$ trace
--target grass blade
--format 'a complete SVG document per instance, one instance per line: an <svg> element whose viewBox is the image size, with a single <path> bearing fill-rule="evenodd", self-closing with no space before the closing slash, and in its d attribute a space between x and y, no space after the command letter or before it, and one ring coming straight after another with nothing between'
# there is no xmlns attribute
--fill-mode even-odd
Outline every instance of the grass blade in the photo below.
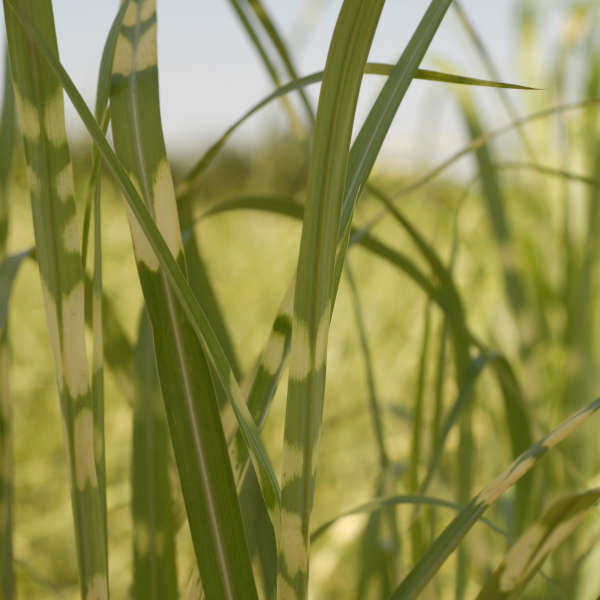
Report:
<svg viewBox="0 0 600 600"><path fill-rule="evenodd" d="M22 262L26 258L31 257L33 253L33 248L16 254L7 256L0 263L0 333L6 334L8 327L8 311L12 288L13 283Z"/></svg>
<svg viewBox="0 0 600 600"><path fill-rule="evenodd" d="M382 470L388 467L390 463L388 452L386 448L384 431L381 410L376 389L371 354L368 342L358 290L351 268L346 264L346 274L352 295L354 314L362 353L365 366L365 371L367 382L369 401L369 405L371 416L375 441L378 453L379 463Z"/></svg>
<svg viewBox="0 0 600 600"><path fill-rule="evenodd" d="M5 73L3 87L2 107L0 117L0 186L1 190L0 203L0 256L4 257L7 241L9 218L9 198L8 200L10 174L13 161L14 147L18 129L16 118L15 102L10 69L8 49L5 49Z"/></svg>
<svg viewBox="0 0 600 600"><path fill-rule="evenodd" d="M455 401L445 419L436 437L434 451L429 460L425 476L419 489L422 494L428 487L438 466L445 447L448 436L453 427L459 422L463 414L469 407L473 396L475 384L478 378L487 362L486 358L482 356L477 356L470 361L464 381Z"/></svg>
<svg viewBox="0 0 600 600"><path fill-rule="evenodd" d="M392 595L390 600L407 600L416 598L421 591L457 546L474 524L488 508L492 504L508 489L535 466L546 453L569 435L600 408L600 399L593 402L573 415L531 447L514 461L504 472L472 499L434 542Z"/></svg>
<svg viewBox="0 0 600 600"><path fill-rule="evenodd" d="M360 539L359 567L357 577L357 582L353 590L352 598L360 600L368 596L370 589L378 589L380 597L385 597L390 594L397 582L397 578L392 580L393 574L389 567L389 554L383 545L381 532L383 523L383 516L381 510L376 510L370 514ZM379 484L376 489L376 497L382 496ZM394 506L386 507L387 512L395 513ZM318 538L311 537L311 542Z"/></svg>
<svg viewBox="0 0 600 600"><path fill-rule="evenodd" d="M600 495L600 489L596 489L574 494L556 500L545 510L541 518L524 532L517 542L513 545L478 595L476 600L498 600L515 597L522 593L527 583L539 569L547 557L575 530L589 510L597 505Z"/></svg>
<svg viewBox="0 0 600 600"><path fill-rule="evenodd" d="M128 8L130 0L123 0L112 24L103 49L97 84L95 112L96 120L101 126L104 133L108 127L109 111L108 106L112 73L112 68L118 35L125 13ZM92 145L92 160L87 200L84 214L82 232L82 260L85 272L86 265L89 231L89 227L94 199L95 189L100 186L100 157L96 147Z"/></svg>
<svg viewBox="0 0 600 600"><path fill-rule="evenodd" d="M495 64L482 39L479 35L466 13L460 1L455 0L453 6L458 17L462 25L478 53L482 62L491 78L495 79L500 79L500 75L498 69ZM503 105L510 119L514 121L518 120L518 115L509 95L501 89L498 94ZM531 159L535 161L536 157L530 142L521 126L518 126L518 133L523 145Z"/></svg>
<svg viewBox="0 0 600 600"><path fill-rule="evenodd" d="M253 468L249 467L241 485L240 494L240 500L245 527L248 540L248 544L260 598L268 600L274 600L276 594L277 572L277 545L274 530L262 496L261 488Z"/></svg>
<svg viewBox="0 0 600 600"><path fill-rule="evenodd" d="M444 408L444 401L445 391L444 386L446 375L446 361L448 342L448 338L450 331L449 320L444 314L439 330L439 345L437 350L434 389L434 401L430 440L430 460L436 456L440 442L441 425ZM449 273L453 274L459 251L459 225L460 203L454 218L449 261ZM436 531L436 512L433 508L428 510L428 518L431 535ZM428 472L423 482L425 482L430 473ZM422 493L425 488L425 484L420 490Z"/></svg>
<svg viewBox="0 0 600 600"><path fill-rule="evenodd" d="M515 374L506 358L495 354L490 361L490 365L496 377L503 397L506 426L510 436L512 456L517 456L528 448L533 442L531 419L527 410L523 392ZM536 505L532 496L533 472L518 481L515 487L515 504L514 519L510 529L511 535L521 532L524 526Z"/></svg>
<svg viewBox="0 0 600 600"><path fill-rule="evenodd" d="M421 435L423 428L423 401L427 371L430 337L430 323L431 317L429 304L427 304L425 312L425 321L419 363L416 396L414 410L412 440L412 446L408 473L409 487L412 491L418 490L419 486L418 470L421 459Z"/></svg>
<svg viewBox="0 0 600 600"><path fill-rule="evenodd" d="M519 268L514 248L511 229L506 212L505 203L500 180L494 167L491 151L488 145L484 144L475 150L475 154L481 178L482 188L482 193L492 231L497 247L503 270L505 290L509 306L518 327L521 339L521 351L525 353L532 343L533 333L531 329L527 312L527 300L525 292L525 288ZM472 141L482 137L482 128L480 122L470 98L463 94L460 98L462 114Z"/></svg>
<svg viewBox="0 0 600 600"><path fill-rule="evenodd" d="M400 505L423 506L429 506L445 508L458 512L462 511L465 508L453 502L438 498L421 495L393 495L374 499L344 512L337 516L325 522L317 528L311 534L311 541L315 541L322 535L332 526L342 519L346 517L364 513L369 513L381 510L386 507L395 507ZM494 531L505 537L509 535L483 516L480 521Z"/></svg>
<svg viewBox="0 0 600 600"><path fill-rule="evenodd" d="M578 182L596 188L600 188L600 179L586 175L577 173L563 169L546 166L535 163L520 161L496 161L491 168L498 169L524 169L534 171L544 175L548 175L560 178L564 180Z"/></svg>
<svg viewBox="0 0 600 600"><path fill-rule="evenodd" d="M62 89L54 74L19 25L20 19L33 23L49 48L49 53L56 60L57 50L51 2L47 1L19 2L19 9L5 2L6 25L14 86L27 160L37 254L45 301L46 315L56 366L70 468L72 500L82 598L108 597L105 500L99 487L98 472L103 469L104 451L97 434L89 383L85 341L83 272L79 247L80 241L74 199L72 170L66 138Z"/></svg>
<svg viewBox="0 0 600 600"><path fill-rule="evenodd" d="M4 294L7 294L6 301L10 296L12 276L8 282L4 280L4 268L9 220L9 194L10 178L17 128L14 96L11 79L8 51L6 50L5 70L3 92L2 112L0 118L0 258L3 262L0 268L0 280L2 280L0 307L0 479L0 595L8 600L12 600L14 591L12 515L13 510L12 475L12 409L10 397L9 366L10 362L7 323L7 307L4 302Z"/></svg>
<svg viewBox="0 0 600 600"><path fill-rule="evenodd" d="M261 0L246 0L261 23L264 29L276 50L286 69L287 73L291 79L298 79L297 72L288 49L275 24L269 15L267 10ZM309 100L304 90L300 88L299 95L308 117L312 124L315 118L313 109Z"/></svg>
<svg viewBox="0 0 600 600"><path fill-rule="evenodd" d="M278 72L265 47L260 37L259 33L255 28L250 17L247 13L247 9L239 0L229 0L230 5L232 6L252 43L258 53L263 64L271 80L275 86L279 86L281 82ZM281 98L281 103L289 117L290 123L293 131L300 133L302 128L299 120L292 105L285 96ZM242 3L246 6L247 2Z"/></svg>
<svg viewBox="0 0 600 600"><path fill-rule="evenodd" d="M175 556L174 519L169 478L169 467L170 445L156 368L151 326L147 313L143 311L140 321L136 353L137 389L134 408L132 472L132 499L131 504L134 536L132 596L135 600L177 598L177 580Z"/></svg>
<svg viewBox="0 0 600 600"><path fill-rule="evenodd" d="M96 425L95 433L99 447L105 448L104 415L104 323L102 253L101 196L100 158L96 148L92 144L92 167L89 185L86 210L84 216L84 229L82 239L82 262L85 277L87 249L87 222L89 221L90 207L93 207L94 243L93 285L92 298L92 329L93 339L91 393L92 397L92 409ZM104 47L97 87L96 118L106 131L108 123L107 109L111 76L111 66L114 55L118 30L129 1L125 1L118 12ZM105 539L108 539L108 529L106 515L106 470L104 460L98 462L98 484L104 504L103 514L104 518ZM108 546L106 559L108 564ZM85 310L85 294L84 296L84 312Z"/></svg>
<svg viewBox="0 0 600 600"><path fill-rule="evenodd" d="M410 456L408 470L408 489L415 494L419 489L419 468L422 461L421 452L422 448L422 433L424 429L424 399L429 357L431 310L429 302L427 302L425 310L424 326L421 349L418 366L418 374L413 414L413 424ZM415 562L422 553L426 545L422 525L417 519L411 526L412 557Z"/></svg>
<svg viewBox="0 0 600 600"><path fill-rule="evenodd" d="M322 414L329 326L335 295L334 269L352 129L362 74L383 4L382 0L366 3L355 0L346 0L341 8L329 50L316 118L314 138L309 167L309 180L295 287L288 395L286 408L283 455L282 498L278 593L280 599L306 599L308 591L309 532Z"/></svg>
<svg viewBox="0 0 600 600"><path fill-rule="evenodd" d="M153 250L130 210L128 214L139 275L152 324L157 363L168 422L197 560L204 590L208 597L222 598L257 597L238 500L213 385L204 351L180 306ZM186 269L171 173L166 157L159 112L156 54L156 19L155 2L131 2L124 17L115 52L111 98L112 125L116 151L123 162L166 241L170 252L184 274Z"/></svg>

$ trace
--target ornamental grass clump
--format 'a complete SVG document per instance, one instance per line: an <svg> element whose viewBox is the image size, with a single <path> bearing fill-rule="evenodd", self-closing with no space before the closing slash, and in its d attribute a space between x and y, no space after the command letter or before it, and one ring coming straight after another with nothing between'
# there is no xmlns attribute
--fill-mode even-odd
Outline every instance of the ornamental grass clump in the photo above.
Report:
<svg viewBox="0 0 600 600"><path fill-rule="evenodd" d="M276 89L244 113L184 174L176 177L166 153L160 109L156 38L160 15L153 0L123 0L104 44L93 114L59 60L51 0L4 0L9 64L0 129L0 395L0 597L10 600L27 576L47 593L64 592L89 600L112 597L302 600L339 593L359 598L467 597L479 589L479 598L515 597L526 589L569 589L595 544L577 528L600 498L593 459L577 470L588 439L579 428L600 406L593 398L595 346L583 324L593 323L597 176L547 166L524 125L581 110L596 131L598 68L590 78L588 99L519 116L505 90L535 95L532 87L503 82L461 3L454 3L461 22L489 72L490 80L420 68L422 62L453 1L431 0L396 64L368 62L385 1L343 0L322 72L299 76L286 41L260 0L230 0ZM40 274L45 317L60 400L70 488L78 586L58 585L20 558L23 544L14 521L12 414L20 410L9 398L8 305L22 266L34 264ZM580 277L569 289L569 328L563 345L581 359L565 381L565 405L545 412L541 401L532 402L528 378L544 348L555 344L544 287L547 277L521 260L522 233L511 225L512 205L506 198L503 170L518 167L589 186L590 221ZM198 233L248 210L295 220L301 227L290 273L275 280L282 295L278 309L251 332L252 344L263 349L247 356L230 328L224 307L240 299L220 297L211 275L212 262ZM491 228L485 258L498 262L502 301L517 333L516 352L506 351L477 300L477 286L465 290L459 250L482 236L462 232L473 182L446 213L444 243L432 243L428 227L413 217L407 200L458 159L474 154L483 208L480 217ZM467 146L399 191L371 171L413 79L452 85L470 140ZM274 101L282 103L306 160L306 181L293 193L242 191L208 203L202 187L232 134L258 111ZM358 414L352 387L332 398L326 384L337 377L331 342L339 325L357 329L356 362L366 378L365 406L375 459L361 482L347 481L372 499L352 505L355 494L336 489L335 512L313 518L319 487L336 488L319 476L324 458L336 474L345 460L357 460L352 437L346 438L338 464L320 451L327 428L327 402ZM386 299L400 323L413 310L420 340L412 344L410 323L396 345L408 346L400 360L415 366L416 380L401 402L383 400L380 362L384 345L370 331L365 265L381 264L400 279L411 307L401 298ZM111 249L103 230L111 214L127 227L139 283L141 309L125 318L106 284ZM25 172L35 245L15 251L6 242L17 164ZM117 479L111 478L111 416L116 397L133 424L127 439L127 492L119 504ZM65 94L84 124L90 140L88 165L74 174L65 127ZM471 94L475 86L499 94L511 118L509 126L486 132ZM491 141L505 132L517 130L529 161L496 162ZM365 514L360 531L323 561L322 541L354 516ZM375 74L385 81L359 128L355 110L364 76ZM570 543L572 567L546 570L546 559ZM125 507L130 515L124 542L115 538L115 513ZM563 450L545 471L540 459L567 437ZM333 561L332 576L338 591L330 592L321 566ZM316 109L304 88L321 82ZM578 254L566 224L565 254ZM473 544L467 535L477 522L486 525ZM514 194L531 194L523 183L515 182ZM376 233L384 220L393 236ZM547 489L564 494L547 503ZM116 185L124 211L113 202ZM444 566L455 553L456 567ZM220 245L237 244L234 235Z"/></svg>

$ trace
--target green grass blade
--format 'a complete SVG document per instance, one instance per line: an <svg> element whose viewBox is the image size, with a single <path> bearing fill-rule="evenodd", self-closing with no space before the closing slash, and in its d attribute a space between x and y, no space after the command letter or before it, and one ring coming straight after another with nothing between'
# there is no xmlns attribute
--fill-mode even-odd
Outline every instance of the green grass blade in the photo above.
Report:
<svg viewBox="0 0 600 600"><path fill-rule="evenodd" d="M480 57L480 58L490 77L494 79L500 79L499 71L491 55L488 51L485 44L467 15L460 1L455 0L453 6L463 27ZM510 119L514 121L518 120L518 115L509 95L500 88L498 94L503 105ZM527 137L523 128L520 125L517 130L524 147L532 160L536 160L535 154L530 141Z"/></svg>
<svg viewBox="0 0 600 600"><path fill-rule="evenodd" d="M287 46L279 32L275 24L261 0L246 0L261 23L264 29L276 50L288 74L291 79L298 79L298 75L291 56ZM304 90L299 88L299 95L308 117L311 122L314 122L315 115L311 104Z"/></svg>
<svg viewBox="0 0 600 600"><path fill-rule="evenodd" d="M6 24L15 94L27 160L36 245L46 309L46 316L55 360L66 435L67 454L69 458L72 500L82 598L108 596L105 525L105 500L98 485L98 465L104 461L104 448L98 442L89 382L85 344L84 299L83 273L79 248L80 243L73 191L73 178L64 122L63 93L55 75L20 27L19 19L33 23L48 46L48 53L57 60L57 50L51 2L19 2L19 9L5 2Z"/></svg>
<svg viewBox="0 0 600 600"><path fill-rule="evenodd" d="M276 594L277 560L276 542L273 526L262 496L262 492L254 471L251 466L244 474L244 478L238 482L238 490L240 497L240 502L248 543L248 545L260 599L273 600ZM184 597L190 600L204 600L205 596L203 592L197 568L193 568L188 580Z"/></svg>
<svg viewBox="0 0 600 600"><path fill-rule="evenodd" d="M451 330L449 317L444 313L439 332L439 345L437 350L435 370L433 402L433 414L430 429L430 461L422 486L418 488L423 493L433 472L432 465L439 455L438 448L441 444L441 425L444 406L444 383L446 375L446 361L448 336ZM451 277L457 259L459 236L458 217L460 209L460 204L456 211L452 235L452 240L448 271ZM428 523L431 536L436 530L436 510L432 507L427 510ZM459 395L470 394L468 390L468 374L466 385L463 379L463 389L459 391Z"/></svg>
<svg viewBox="0 0 600 600"><path fill-rule="evenodd" d="M503 82L496 78L492 80L472 77L451 73L427 69L417 69L414 78L421 80L467 86L493 88L504 90L539 91L539 88L506 82ZM374 74L385 74L388 69L387 65L379 63L371 63L370 72Z"/></svg>
<svg viewBox="0 0 600 600"><path fill-rule="evenodd" d="M464 325L465 321L463 304L450 271L443 263L441 257L426 239L394 205L391 199L380 189L371 184L367 184L367 190L377 199L382 202L385 208L406 232L429 265L434 275L439 282L448 303L452 308L452 322L456 324L455 328L462 332L463 338L465 329Z"/></svg>
<svg viewBox="0 0 600 600"><path fill-rule="evenodd" d="M382 470L387 468L390 463L389 455L386 447L384 430L380 405L375 383L373 364L369 347L357 285L350 266L346 264L346 273L352 296L354 313L365 369L368 390L369 404L376 447L377 447L379 463Z"/></svg>
<svg viewBox="0 0 600 600"><path fill-rule="evenodd" d="M0 262L0 333L6 334L8 327L8 320L9 304L12 290L12 286L21 264L24 259L31 257L33 253L33 248L16 254L7 256Z"/></svg>
<svg viewBox="0 0 600 600"><path fill-rule="evenodd" d="M446 364L448 341L448 323L446 317L444 317L439 332L439 344L436 358L435 379L435 398L433 416L431 428L431 455L434 455L439 444L444 403L444 383L446 376Z"/></svg>
<svg viewBox="0 0 600 600"><path fill-rule="evenodd" d="M12 280L6 281L3 277L9 221L9 194L10 178L17 128L14 96L11 79L8 52L6 49L2 110L0 118L0 258L3 262L0 266L0 394L0 595L8 600L12 600L14 591L12 514L13 510L12 477L12 411L9 384L9 366L10 362L7 325L7 307L4 302L4 294L9 298Z"/></svg>
<svg viewBox="0 0 600 600"><path fill-rule="evenodd" d="M360 539L360 549L357 581L352 591L352 597L357 600L361 600L369 595L369 590L375 586L379 593L379 597L384 597L390 594L397 582L397 578L391 579L394 575L390 566L390 557L382 543L382 528L383 522L382 511L374 510L369 516ZM395 510L393 506L386 507L386 512L393 512L395 517ZM381 488L379 485L376 490L376 496L381 497ZM319 538L311 537L311 543Z"/></svg>
<svg viewBox="0 0 600 600"><path fill-rule="evenodd" d="M294 293L294 288L292 284L288 289L278 310L271 332L269 341L263 350L258 360L257 369L248 396L248 408L258 426L262 427L269 406L275 393L279 379L289 351L292 329L292 316Z"/></svg>
<svg viewBox="0 0 600 600"><path fill-rule="evenodd" d="M346 184L340 226L340 235L342 242L336 257L336 288L339 281L349 236L354 207L364 184L370 174L393 119L416 72L452 0L432 0L413 35L390 74L360 130L352 147L348 167L348 178Z"/></svg>
<svg viewBox="0 0 600 600"><path fill-rule="evenodd" d="M5 49L5 73L3 87L2 107L0 117L0 188L1 192L0 199L0 257L3 258L6 250L9 216L9 198L8 200L10 174L13 161L14 147L18 129L16 118L15 102L10 69L8 49Z"/></svg>
<svg viewBox="0 0 600 600"><path fill-rule="evenodd" d="M12 600L14 596L13 547L13 458L12 435L12 407L10 399L9 376L10 361L7 332L3 330L0 336L0 378L2 382L2 389L0 393L0 528L0 590L2 597L8 600Z"/></svg>
<svg viewBox="0 0 600 600"><path fill-rule="evenodd" d="M444 409L444 384L446 376L446 360L448 344L448 339L450 331L449 320L444 314L439 331L439 343L436 364L434 390L434 401L433 414L431 426L430 445L430 461L437 455L440 445L442 420ZM459 247L459 218L460 206L456 212L453 226L452 239L449 261L449 270L452 275L457 260ZM430 531L433 533L436 529L435 511L432 508L429 512L429 517ZM430 475L430 469L424 480L424 483ZM425 488L425 482L420 491L422 492Z"/></svg>
<svg viewBox="0 0 600 600"><path fill-rule="evenodd" d="M262 428L278 385L289 350L292 332L292 317L294 293L293 283L288 289L279 308L271 330L269 339L259 357L247 397L247 405L249 413L258 429ZM248 448L240 431L239 430L232 439L235 456L238 466L238 490L242 485L248 471L249 457Z"/></svg>
<svg viewBox="0 0 600 600"><path fill-rule="evenodd" d="M402 505L419 506L431 506L444 508L459 512L465 509L463 506L447 500L423 495L395 495L385 497L377 498L344 512L325 522L317 528L311 534L311 541L314 542L332 526L342 519L354 515L379 511L387 507L394 507ZM494 531L504 537L508 537L508 534L499 527L485 517L480 517L480 521Z"/></svg>
<svg viewBox="0 0 600 600"><path fill-rule="evenodd" d="M216 157L231 135L251 117L272 102L290 93L322 81L324 71L320 71L293 80L277 89L258 102L248 110L224 132L222 136L216 141L209 148L177 185L177 195L180 200L192 190L199 179ZM535 89L519 85L475 78L432 70L416 69L413 78L422 80L463 85L531 90ZM381 63L367 63L364 70L365 74L388 76L394 71L395 65Z"/></svg>
<svg viewBox="0 0 600 600"><path fill-rule="evenodd" d="M104 320L102 258L101 193L100 158L96 148L92 144L92 165L86 210L84 216L84 229L82 237L82 262L85 277L87 249L87 237L86 224L90 212L89 207L93 207L94 241L94 253L92 307L92 329L93 339L91 393L97 443L101 448L105 448L104 417ZM110 30L103 52L97 88L96 117L106 131L108 122L107 109L111 77L111 67L114 55L118 30L128 3L128 0L121 7ZM102 498L105 504L103 512L104 520L105 538L108 539L108 529L106 515L106 469L104 459L97 458L98 482Z"/></svg>
<svg viewBox="0 0 600 600"><path fill-rule="evenodd" d="M509 306L513 314L520 333L522 350L525 351L532 343L533 332L528 320L527 301L523 279L516 257L512 233L505 206L505 200L500 179L493 165L492 152L489 145L485 144L476 149L475 155L480 173L482 186L482 193L492 231L497 247L503 270L505 290ZM483 130L474 106L469 96L461 94L460 103L463 117L472 141L481 137Z"/></svg>
<svg viewBox="0 0 600 600"><path fill-rule="evenodd" d="M126 169L111 148L106 138L68 74L39 33L37 29L19 15L12 0L5 0L7 8L14 14L25 33L58 78L107 165L121 188L129 207L158 262L164 271L183 310L214 368L220 384L227 395L239 424L246 443L249 447L252 460L257 471L266 503L273 516L279 505L280 497L278 482L259 435L245 404L231 367L204 311L198 302L182 270L174 259L166 242L134 185L129 178Z"/></svg>
<svg viewBox="0 0 600 600"><path fill-rule="evenodd" d="M422 342L418 365L418 373L413 412L411 443L411 450L409 458L408 474L408 490L414 493L419 491L419 471L422 460L422 435L424 431L424 401L429 355L431 312L430 303L426 303ZM416 519L411 525L411 543L413 562L421 556L426 546L422 523Z"/></svg>
<svg viewBox="0 0 600 600"><path fill-rule="evenodd" d="M472 406L467 406L459 425L459 442L455 460L457 474L456 497L461 506L468 502L471 492L473 473L473 453L475 449L473 440L472 421ZM455 600L463 600L466 590L470 561L470 551L465 544L460 544L457 550L457 559L455 583Z"/></svg>
<svg viewBox="0 0 600 600"><path fill-rule="evenodd" d="M573 361L574 367L569 373L565 391L564 406L569 407L573 398L579 395L592 393L597 381L596 356L594 344L594 313L598 297L595 275L600 249L599 239L600 225L600 191L594 187L589 187L586 191L586 231L582 249L582 255L570 282L571 286L567 317L566 334L569 354L580 358ZM583 147L585 154L585 166L587 171L597 177L600 173L600 142L597 136L591 134L586 137ZM585 85L586 95L594 95L600 91L600 59L596 53L588 68ZM586 132L597 132L600 122L597 109L585 110L582 126ZM584 454L581 449L578 453L583 459ZM587 469L594 468L588 463Z"/></svg>
<svg viewBox="0 0 600 600"><path fill-rule="evenodd" d="M140 321L136 354L137 388L134 404L132 475L132 498L131 503L134 539L133 552L133 576L132 597L136 600L177 598L177 580L175 554L175 526L169 477L169 464L170 448L167 425L161 398L156 366L151 327L147 314L144 310Z"/></svg>
<svg viewBox="0 0 600 600"><path fill-rule="evenodd" d="M281 82L279 74L262 41L259 33L254 26L245 6L246 2L241 3L239 0L228 0L236 13L238 18L259 55L261 61L274 85L278 87ZM301 125L294 109L288 98L284 96L280 99L282 104L289 117L291 125L293 131L301 132Z"/></svg>
<svg viewBox="0 0 600 600"><path fill-rule="evenodd" d="M259 597L268 600L274 600L276 594L277 572L277 546L273 527L263 499L261 489L253 468L251 467L244 478L240 491L240 500L252 563L259 590Z"/></svg>
<svg viewBox="0 0 600 600"><path fill-rule="evenodd" d="M191 533L204 590L208 597L235 598L245 595L249 598L257 598L234 480L209 367L201 345L181 308L153 250L133 214L128 213L139 275L153 329L157 365ZM155 2L131 2L124 17L115 52L111 98L112 127L116 150L154 218L173 256L184 273L186 269L170 167L167 162L160 120L156 55L156 19Z"/></svg>
<svg viewBox="0 0 600 600"><path fill-rule="evenodd" d="M334 269L352 129L363 70L383 5L382 0L366 3L355 0L346 0L341 8L330 46L319 101L309 168L307 197L298 263L295 290L289 377L284 436L278 594L279 599L306 599L308 591L309 533L322 415L329 327L335 295Z"/></svg>
<svg viewBox="0 0 600 600"><path fill-rule="evenodd" d="M532 444L530 419L526 411L522 392L519 384L506 358L495 353L486 352L470 361L464 387L460 390L456 400L436 435L433 452L429 461L425 477L419 491L423 494L429 486L443 452L449 433L459 420L464 412L469 409L472 399L474 386L483 370L488 365L495 372L504 401L506 421L511 440L511 448L513 456L518 455ZM520 531L531 509L531 476L527 476L516 483L516 509L515 521L510 532Z"/></svg>
<svg viewBox="0 0 600 600"><path fill-rule="evenodd" d="M100 179L98 178L95 185L93 211L94 235L94 258L93 281L92 322L93 347L92 349L91 382L92 409L94 417L96 442L100 448L105 448L104 415L104 343L103 330L104 326L103 305L102 243L101 210L101 194ZM104 505L102 514L104 521L105 539L108 540L107 510L106 503L106 468L103 454L95 459L98 476L98 484ZM107 553L106 560L108 564L108 545L106 549Z"/></svg>
<svg viewBox="0 0 600 600"><path fill-rule="evenodd" d="M419 490L419 480L418 473L421 460L421 434L423 430L424 413L423 399L425 392L425 384L426 380L430 338L430 325L431 317L429 304L426 305L423 335L420 355L418 365L419 365L414 408L412 439L412 446L410 456L410 463L408 471L408 486L413 492Z"/></svg>
<svg viewBox="0 0 600 600"><path fill-rule="evenodd" d="M112 73L112 67L117 40L122 21L131 0L125 0L121 4L109 31L103 50L98 77L96 94L95 117L105 133L108 127L109 111L108 106ZM82 260L85 271L86 265L90 222L95 188L99 185L100 157L97 150L93 145L92 150L92 164L90 172L89 189L83 220L82 235Z"/></svg>
<svg viewBox="0 0 600 600"><path fill-rule="evenodd" d="M431 482L443 453L448 436L453 428L460 420L463 414L469 407L472 400L475 385L484 367L487 363L486 357L482 356L477 356L470 361L464 381L455 401L443 422L437 435L435 443L435 449L429 460L425 475L419 489L421 493L425 492Z"/></svg>
<svg viewBox="0 0 600 600"><path fill-rule="evenodd" d="M506 428L510 436L512 456L517 456L531 446L533 442L531 419L528 412L523 392L515 374L506 358L495 354L490 361L490 365L497 379L503 398L506 423ZM535 471L518 481L515 487L515 505L514 518L510 528L511 535L521 532L536 506L532 491L533 478Z"/></svg>
<svg viewBox="0 0 600 600"><path fill-rule="evenodd" d="M428 582L436 573L474 524L488 508L492 504L508 489L535 466L547 452L572 433L589 417L600 408L600 399L593 402L573 415L516 459L504 472L472 499L469 503L430 546L427 551L395 591L389 600L407 600L416 598Z"/></svg>
<svg viewBox="0 0 600 600"><path fill-rule="evenodd" d="M477 600L498 600L516 597L522 593L527 583L540 568L545 560L578 526L589 510L597 505L600 498L600 489L596 488L582 493L577 493L558 499L547 508L539 520L527 529L515 544L511 547L502 561L477 596Z"/></svg>
<svg viewBox="0 0 600 600"><path fill-rule="evenodd" d="M232 413L227 413L229 418L223 423L226 439L230 445L230 453L235 459L235 477L246 534L249 551L259 592L265 590L261 597L273 597L276 578L276 555L273 528L253 469L247 469L250 456L243 436L237 429L237 422ZM190 283L196 296L205 310L236 377L241 379L241 371L233 343L211 281L193 229L183 233L185 255ZM183 221L190 220L191 204L186 202L181 208ZM219 386L217 388L221 403L227 401ZM237 431L236 446L231 445L234 431ZM248 403L248 408L252 414L252 407Z"/></svg>
<svg viewBox="0 0 600 600"><path fill-rule="evenodd" d="M258 194L252 195L237 196L220 201L211 206L201 213L197 219L199 221L212 216L231 211L242 210L253 210L271 213L303 220L304 216L304 205L292 196L286 196L279 194ZM188 223L184 222L181 226L192 225L194 223Z"/></svg>
<svg viewBox="0 0 600 600"><path fill-rule="evenodd" d="M584 184L594 188L600 188L600 179L587 175L573 172L565 169L552 167L535 163L523 161L495 161L491 168L498 169L523 169L537 172L543 175L548 175L560 178L566 181L572 181Z"/></svg>
<svg viewBox="0 0 600 600"><path fill-rule="evenodd" d="M231 5L257 52L271 80L276 86L280 86L280 77L274 64L271 60L266 49L246 12L247 9L243 7L239 0L229 0L229 4ZM244 5L248 4L244 1Z"/></svg>

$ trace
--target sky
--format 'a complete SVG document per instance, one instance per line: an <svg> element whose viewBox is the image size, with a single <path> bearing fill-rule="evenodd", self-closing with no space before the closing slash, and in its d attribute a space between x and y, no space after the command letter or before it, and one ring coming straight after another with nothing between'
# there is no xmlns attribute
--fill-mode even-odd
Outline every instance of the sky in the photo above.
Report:
<svg viewBox="0 0 600 600"><path fill-rule="evenodd" d="M272 85L246 35L227 0L158 0L158 44L161 109L167 149L170 156L198 155L250 106L272 90ZM446 146L457 146L462 133L452 107L452 99L446 86L430 82L414 82L399 111L382 152L384 161L424 161L432 154L444 155ZM116 1L53 0L61 60L91 107L94 101L96 80L103 44L118 5ZM299 73L305 74L322 69L341 0L263 0L285 38L289 40ZM514 60L514 26L515 0L463 0L464 7L497 63L503 79L535 85L539 82L523 82ZM428 4L423 0L387 0L375 38L370 60L395 63ZM485 78L486 74L466 40L458 20L450 9L426 56L422 66L435 68L439 59L447 61L463 74ZM266 130L284 132L287 125L281 106L274 105L247 124L233 137L232 144L251 146ZM381 77L367 77L361 92L357 121L360 125L382 82ZM81 136L84 129L67 101L68 130L72 136ZM318 86L313 86L311 93L316 105Z"/></svg>

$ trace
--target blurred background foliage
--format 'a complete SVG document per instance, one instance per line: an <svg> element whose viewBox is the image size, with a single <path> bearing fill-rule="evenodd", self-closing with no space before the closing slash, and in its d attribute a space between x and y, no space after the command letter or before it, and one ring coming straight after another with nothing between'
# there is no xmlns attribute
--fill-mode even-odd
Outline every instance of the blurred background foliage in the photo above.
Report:
<svg viewBox="0 0 600 600"><path fill-rule="evenodd" d="M372 182L398 200L397 207L452 269L470 328L487 346L507 357L521 385L534 440L599 393L598 265L600 222L600 125L598 103L526 124L510 142L494 140L463 160L465 172L442 174L410 193L400 194L436 165L434 161L407 170L389 163L375 170ZM452 356L443 315L410 280L390 264L355 246L348 256L357 296L345 275L334 313L328 359L328 379L314 519L316 525L380 494L415 493L414 480L422 482L440 434L440 414L446 418L458 395ZM272 127L249 148L228 144L182 206L183 220L195 220L194 233L245 374L250 373L265 342L280 299L296 265L301 221L266 212L246 210L204 216L207 210L223 201L250 196L304 201L308 160L306 133L279 132ZM10 318L14 433L15 561L19 598L76 598L78 589L62 430L37 268L32 261L23 263L12 293ZM454 514L445 509L398 507L390 521L390 511L344 518L316 542L311 559L311 586L313 598L380 598ZM599 3L564 1L557 38L543 41L546 0L523 0L513 16L519 59L509 79L545 88L541 91L505 94L497 110L507 110L504 120L575 100L600 96ZM471 493L487 483L514 457L499 388L491 370L483 368L469 402L450 431L441 461L426 493L456 502L463 468L472 472ZM111 584L115 598L124 598L131 581L131 518L129 508L133 383L115 367L106 374L106 438ZM544 461L531 480L528 521L514 525L510 492L487 516L512 538L560 493L589 489L598 479L598 425L591 422ZM103 186L104 285L112 311L132 346L135 342L142 301L123 205L108 175ZM523 598L596 598L600 592L597 513L593 513L533 580ZM472 597L505 554L508 542L502 535L478 524L466 539L466 597ZM33 237L23 157L19 151L13 170L8 246L11 252L32 246ZM464 124L464 143L492 129L478 99L497 91L445 86L446 95ZM421 251L392 217L386 216L373 230L376 236L412 259L426 274L431 271ZM264 428L264 438L276 468L280 465L285 389L283 380ZM453 598L458 570L453 557L423 594L431 598ZM86 146L72 143L81 215L89 168ZM179 576L184 589L193 553L184 527L178 535ZM381 203L367 192L355 212L355 226L365 225L381 211ZM473 445L466 465L460 460L460 422L469 415ZM387 464L382 463L373 426L372 394L379 405ZM369 349L373 388L368 386L364 343ZM497 78L483 55L483 76ZM467 29L459 43L474 44ZM174 172L184 175L184 165L173 164ZM361 343L357 314L365 333Z"/></svg>

